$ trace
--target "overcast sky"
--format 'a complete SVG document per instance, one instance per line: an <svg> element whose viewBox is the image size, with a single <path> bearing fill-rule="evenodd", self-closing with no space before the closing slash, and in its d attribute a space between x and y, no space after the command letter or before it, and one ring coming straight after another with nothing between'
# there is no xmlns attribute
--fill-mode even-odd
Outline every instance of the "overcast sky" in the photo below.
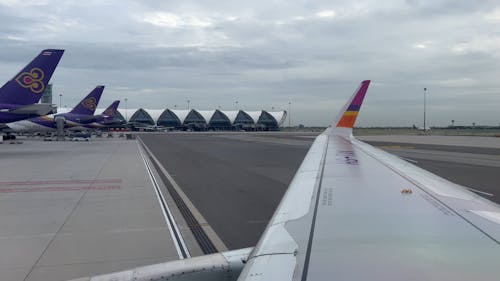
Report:
<svg viewBox="0 0 500 281"><path fill-rule="evenodd" d="M128 108L186 108L189 99L192 108L234 110L236 100L241 110L286 109L291 101L292 124L328 125L361 81L370 78L372 82L357 125L421 126L423 117L423 88L428 87L428 118L430 125L448 125L453 118L456 125L476 123L497 126L500 121L500 1L447 0L367 1L277 1L273 0L233 1L212 0L194 1L88 1L0 0L0 82L6 82L43 48L62 48L66 51L52 79L55 97L63 93L63 105L72 106L98 84L106 85L100 108L117 99L128 98Z"/></svg>

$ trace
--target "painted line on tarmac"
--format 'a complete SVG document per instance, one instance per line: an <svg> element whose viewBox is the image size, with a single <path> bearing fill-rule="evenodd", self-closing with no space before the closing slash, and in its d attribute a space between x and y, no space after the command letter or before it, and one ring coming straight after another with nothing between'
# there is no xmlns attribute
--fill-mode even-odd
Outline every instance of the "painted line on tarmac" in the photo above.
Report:
<svg viewBox="0 0 500 281"><path fill-rule="evenodd" d="M105 190L114 190L121 189L121 186L117 185L112 185L108 186L55 186L57 187L52 186L46 187L24 188L0 188L0 193L12 193L33 192L44 192L67 191L79 191L86 190L84 191Z"/></svg>
<svg viewBox="0 0 500 281"><path fill-rule="evenodd" d="M381 147L379 148L386 149L415 149L415 147L413 146L408 146L392 145L383 145L378 147Z"/></svg>
<svg viewBox="0 0 500 281"><path fill-rule="evenodd" d="M74 184L105 184L120 183L123 181L120 179L113 178L111 179L102 179L80 180L48 180L26 181L18 181L0 182L0 186L24 186L45 185L52 185L65 184L69 185Z"/></svg>
<svg viewBox="0 0 500 281"><path fill-rule="evenodd" d="M168 181L173 190L169 190L172 196L173 197L178 197L178 201L173 198L187 223L201 248L205 254L227 251L227 247L207 221L176 182L170 174L144 143L140 137L137 138L146 152L154 162L154 164L157 169Z"/></svg>
<svg viewBox="0 0 500 281"><path fill-rule="evenodd" d="M145 156L139 144L138 143L138 148L141 156L144 162L147 171L152 183L159 202L167 225L180 260L181 259L190 258L190 254L187 248L184 240L179 230L172 214L161 191L161 190L150 166L148 161Z"/></svg>

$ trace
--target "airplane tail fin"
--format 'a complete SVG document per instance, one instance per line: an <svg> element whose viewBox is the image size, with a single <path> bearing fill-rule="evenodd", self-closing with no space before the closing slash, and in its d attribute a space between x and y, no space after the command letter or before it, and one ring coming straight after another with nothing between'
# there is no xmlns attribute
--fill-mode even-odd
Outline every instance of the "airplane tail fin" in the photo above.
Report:
<svg viewBox="0 0 500 281"><path fill-rule="evenodd" d="M104 89L104 86L100 85L93 89L77 106L75 106L70 112L70 113L87 115L94 115L94 113L96 109Z"/></svg>
<svg viewBox="0 0 500 281"><path fill-rule="evenodd" d="M345 136L352 136L352 129L354 126L357 116L362 104L371 80L366 80L361 82L360 86L358 88L340 112L339 116L337 117L332 125L331 133L333 134Z"/></svg>
<svg viewBox="0 0 500 281"><path fill-rule="evenodd" d="M27 65L15 76L0 88L0 103L11 104L17 104L24 105L37 103L40 99L52 75L64 52L64 50L54 49L45 49Z"/></svg>
<svg viewBox="0 0 500 281"><path fill-rule="evenodd" d="M102 113L103 117L109 119L113 119L116 115L117 109L119 105L120 101L118 100L116 100Z"/></svg>

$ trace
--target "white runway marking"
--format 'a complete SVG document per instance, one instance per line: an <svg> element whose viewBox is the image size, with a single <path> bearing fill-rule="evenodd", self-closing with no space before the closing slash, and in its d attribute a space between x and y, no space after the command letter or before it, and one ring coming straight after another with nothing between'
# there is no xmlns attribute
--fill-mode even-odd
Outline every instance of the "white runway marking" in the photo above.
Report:
<svg viewBox="0 0 500 281"><path fill-rule="evenodd" d="M141 138L138 138L138 142L140 142L145 151L151 158L151 160L155 162L159 168L161 173L166 177L169 182L181 198L205 232L206 234L219 252L228 251L227 247L220 237L217 234L201 213L195 206L177 183L172 176L164 167L160 162L144 143Z"/></svg>
<svg viewBox="0 0 500 281"><path fill-rule="evenodd" d="M180 259L191 258L189 251L186 246L185 242L175 222L174 218L158 185L158 183L153 173L148 161L145 156L139 143L138 144L140 153L145 165L152 183L153 183L156 194L161 207L167 225L169 230L172 237L173 242Z"/></svg>

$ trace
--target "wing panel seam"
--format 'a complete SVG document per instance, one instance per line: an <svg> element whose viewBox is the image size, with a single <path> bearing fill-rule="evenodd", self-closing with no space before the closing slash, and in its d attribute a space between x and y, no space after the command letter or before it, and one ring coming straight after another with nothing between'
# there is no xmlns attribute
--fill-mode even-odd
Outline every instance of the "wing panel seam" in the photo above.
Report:
<svg viewBox="0 0 500 281"><path fill-rule="evenodd" d="M311 227L306 254L303 271L302 272L302 276L301 280L303 281L307 280L308 268L309 263L310 259L315 227L318 208L320 195L322 186L326 160L326 156L328 152L330 137L331 136L327 135L326 144L323 154L321 162L321 171L318 186L316 193L316 198L314 207L314 211L312 220Z"/></svg>

